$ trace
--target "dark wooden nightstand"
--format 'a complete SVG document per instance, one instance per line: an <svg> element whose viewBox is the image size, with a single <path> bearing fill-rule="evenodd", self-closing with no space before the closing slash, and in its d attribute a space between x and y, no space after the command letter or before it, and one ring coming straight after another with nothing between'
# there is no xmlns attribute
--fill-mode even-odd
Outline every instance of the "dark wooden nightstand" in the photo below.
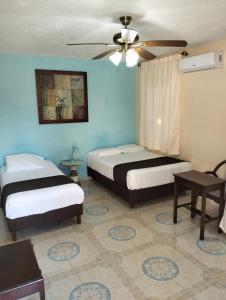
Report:
<svg viewBox="0 0 226 300"><path fill-rule="evenodd" d="M45 300L44 281L36 259L32 244L30 240L25 240L1 246L0 249L0 300L12 300L17 299L39 292L41 300Z"/></svg>
<svg viewBox="0 0 226 300"><path fill-rule="evenodd" d="M196 210L197 197L200 196L202 197L201 215L200 232L200 240L204 240L205 223L217 218L210 218L210 216L206 222L206 198L208 197L208 193L218 190L220 190L219 213L218 218L218 227L224 212L225 202L224 192L225 190L225 180L216 177L197 171L196 170L174 174L175 179L174 186L174 215L173 219L174 223L177 223L177 208L190 205L191 207L191 217L194 218L197 211ZM180 187L185 187L192 190L191 198L191 202L180 205L178 205L178 193Z"/></svg>

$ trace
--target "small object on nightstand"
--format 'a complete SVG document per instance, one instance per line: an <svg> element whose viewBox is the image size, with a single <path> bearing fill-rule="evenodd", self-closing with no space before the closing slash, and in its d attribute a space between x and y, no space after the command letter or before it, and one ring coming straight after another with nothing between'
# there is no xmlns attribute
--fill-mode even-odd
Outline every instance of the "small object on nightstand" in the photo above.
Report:
<svg viewBox="0 0 226 300"><path fill-rule="evenodd" d="M77 158L77 154L79 151L78 146L77 148L74 144L74 146L72 146L71 161L77 160L77 159L76 156Z"/></svg>
<svg viewBox="0 0 226 300"><path fill-rule="evenodd" d="M83 162L83 160L64 160L66 161L62 161L62 165L69 167L70 167L70 172L71 170L70 177L75 183L80 184L79 181L77 170L77 167L81 165Z"/></svg>

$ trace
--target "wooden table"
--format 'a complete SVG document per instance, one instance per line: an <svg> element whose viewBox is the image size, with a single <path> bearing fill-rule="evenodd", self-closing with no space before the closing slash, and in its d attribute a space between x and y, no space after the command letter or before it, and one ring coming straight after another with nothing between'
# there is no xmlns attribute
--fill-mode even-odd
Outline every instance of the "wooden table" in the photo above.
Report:
<svg viewBox="0 0 226 300"><path fill-rule="evenodd" d="M1 246L0 249L0 300L12 300L17 299L39 292L41 300L45 300L44 281L36 259L32 244L30 240L25 240Z"/></svg>
<svg viewBox="0 0 226 300"><path fill-rule="evenodd" d="M224 193L225 191L225 180L197 171L193 170L194 171L190 171L174 174L175 179L174 184L174 214L173 219L174 223L177 223L177 208L189 205L191 206L191 217L194 218L196 214L197 210L196 209L197 197L200 196L202 197L201 213L200 232L200 240L204 240L205 223L216 218L210 218L210 216L206 222L206 198L208 197L208 193L218 190L220 190L220 196L218 222L218 230L220 233L219 224L224 213L225 201ZM178 205L178 194L181 187L185 187L191 190L191 202L180 205Z"/></svg>

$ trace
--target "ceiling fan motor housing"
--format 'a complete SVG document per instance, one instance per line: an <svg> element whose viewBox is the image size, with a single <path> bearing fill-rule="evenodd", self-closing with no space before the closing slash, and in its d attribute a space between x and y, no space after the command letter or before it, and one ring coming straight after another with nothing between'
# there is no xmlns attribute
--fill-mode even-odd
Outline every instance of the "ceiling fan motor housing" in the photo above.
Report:
<svg viewBox="0 0 226 300"><path fill-rule="evenodd" d="M138 33L136 36L134 40L132 41L134 42L123 41L122 38L122 34L120 33L116 33L113 37L113 42L118 45L121 45L123 47L126 45L130 46L130 45L139 41L139 38ZM130 23L132 19L132 17L130 16L123 16L119 18L120 21L123 26L125 26L125 29L127 29L127 27Z"/></svg>
<svg viewBox="0 0 226 300"><path fill-rule="evenodd" d="M121 31L120 33L116 33L113 37L113 42L118 45L124 46L126 44L130 45L129 44L137 43L139 40L139 35L137 34L133 42L134 43L129 43L126 41L122 41L121 38Z"/></svg>

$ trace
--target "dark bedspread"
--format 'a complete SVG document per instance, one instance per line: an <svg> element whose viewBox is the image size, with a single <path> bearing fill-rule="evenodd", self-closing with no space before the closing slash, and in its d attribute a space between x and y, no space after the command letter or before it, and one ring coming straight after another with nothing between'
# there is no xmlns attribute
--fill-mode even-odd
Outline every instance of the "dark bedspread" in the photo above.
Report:
<svg viewBox="0 0 226 300"><path fill-rule="evenodd" d="M15 182L7 184L3 187L1 194L1 206L4 212L5 212L5 208L7 199L8 196L15 193L39 189L50 187L67 184L71 183L75 183L70 177L63 175L56 175L58 176L54 176L42 178L28 180Z"/></svg>
<svg viewBox="0 0 226 300"><path fill-rule="evenodd" d="M138 169L146 168L155 167L163 165L173 164L181 162L183 162L182 160L171 157L164 156L162 157L161 157L150 159L125 163L124 163L114 166L113 171L113 175L114 181L126 187L127 187L127 182L126 178L127 176L127 172L131 170Z"/></svg>

